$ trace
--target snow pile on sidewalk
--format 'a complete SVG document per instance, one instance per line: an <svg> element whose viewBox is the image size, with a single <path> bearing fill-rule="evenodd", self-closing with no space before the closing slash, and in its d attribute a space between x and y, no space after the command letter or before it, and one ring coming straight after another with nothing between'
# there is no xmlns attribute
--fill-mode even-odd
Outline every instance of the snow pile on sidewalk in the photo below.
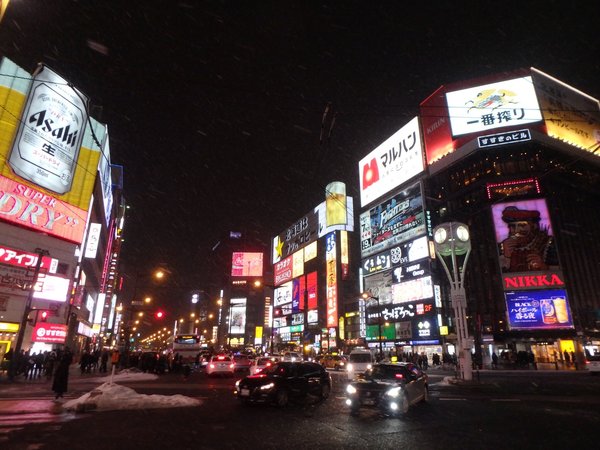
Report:
<svg viewBox="0 0 600 450"><path fill-rule="evenodd" d="M155 374L147 373L140 371L137 369L124 369L112 375L112 381L145 381L154 380L159 378L159 376ZM101 383L110 380L111 374L109 374L104 376L100 377L86 379L85 381L90 382L96 382Z"/></svg>
<svg viewBox="0 0 600 450"><path fill-rule="evenodd" d="M67 410L78 411L99 410L103 411L112 410L125 410L140 409L163 408L184 407L199 406L202 402L196 399L178 394L169 396L165 395L157 395L139 394L132 389L124 386L109 383L105 383L90 392L76 399L67 402L63 404L63 408Z"/></svg>

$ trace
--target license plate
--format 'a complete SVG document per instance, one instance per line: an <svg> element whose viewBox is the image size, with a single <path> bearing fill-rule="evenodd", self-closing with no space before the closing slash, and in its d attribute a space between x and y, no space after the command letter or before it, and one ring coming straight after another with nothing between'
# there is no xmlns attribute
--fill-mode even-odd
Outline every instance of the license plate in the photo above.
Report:
<svg viewBox="0 0 600 450"><path fill-rule="evenodd" d="M241 389L240 394L242 396L249 396L250 394L250 393L249 389Z"/></svg>
<svg viewBox="0 0 600 450"><path fill-rule="evenodd" d="M374 399L365 399L361 402L365 405L374 405L375 403Z"/></svg>

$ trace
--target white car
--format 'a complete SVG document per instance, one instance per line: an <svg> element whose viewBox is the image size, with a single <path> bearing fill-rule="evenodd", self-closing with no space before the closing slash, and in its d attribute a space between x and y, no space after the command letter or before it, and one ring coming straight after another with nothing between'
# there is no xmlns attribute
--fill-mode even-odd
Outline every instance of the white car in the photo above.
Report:
<svg viewBox="0 0 600 450"><path fill-rule="evenodd" d="M233 376L234 374L235 365L233 361L229 356L223 355L212 356L206 367L206 374L209 376L221 374L222 375L228 375Z"/></svg>
<svg viewBox="0 0 600 450"><path fill-rule="evenodd" d="M371 369L375 361L374 355L367 349L355 349L351 351L348 357L348 361L346 365L348 380L353 380L357 374L362 374L367 370Z"/></svg>
<svg viewBox="0 0 600 450"><path fill-rule="evenodd" d="M301 362L304 360L303 359L302 355L296 352L284 352L283 354L282 361L287 362Z"/></svg>
<svg viewBox="0 0 600 450"><path fill-rule="evenodd" d="M255 359L249 369L250 375L254 375L260 372L265 368L270 366L275 362L269 357L261 357Z"/></svg>
<svg viewBox="0 0 600 450"><path fill-rule="evenodd" d="M591 356L587 356L586 361L586 367L589 372L593 375L600 373L600 355L593 355Z"/></svg>

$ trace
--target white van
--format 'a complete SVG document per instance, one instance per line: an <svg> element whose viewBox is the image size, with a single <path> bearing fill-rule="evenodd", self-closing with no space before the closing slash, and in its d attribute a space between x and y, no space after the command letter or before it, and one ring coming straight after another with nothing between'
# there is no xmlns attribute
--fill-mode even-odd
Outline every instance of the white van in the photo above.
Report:
<svg viewBox="0 0 600 450"><path fill-rule="evenodd" d="M374 354L370 350L363 348L356 348L350 352L348 357L347 372L349 380L353 380L356 374L363 373L367 370L370 369L375 362Z"/></svg>

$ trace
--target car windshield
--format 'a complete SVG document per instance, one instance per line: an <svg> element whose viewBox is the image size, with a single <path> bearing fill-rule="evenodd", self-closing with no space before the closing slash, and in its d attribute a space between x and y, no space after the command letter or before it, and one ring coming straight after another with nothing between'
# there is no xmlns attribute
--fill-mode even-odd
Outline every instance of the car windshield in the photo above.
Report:
<svg viewBox="0 0 600 450"><path fill-rule="evenodd" d="M388 380L398 380L407 378L409 374L408 368L401 366L394 367L392 366L379 366L375 365L368 374L368 377L373 379Z"/></svg>
<svg viewBox="0 0 600 450"><path fill-rule="evenodd" d="M357 363L368 363L372 361L371 355L368 353L357 353L355 354L350 354L349 359L350 362Z"/></svg>

